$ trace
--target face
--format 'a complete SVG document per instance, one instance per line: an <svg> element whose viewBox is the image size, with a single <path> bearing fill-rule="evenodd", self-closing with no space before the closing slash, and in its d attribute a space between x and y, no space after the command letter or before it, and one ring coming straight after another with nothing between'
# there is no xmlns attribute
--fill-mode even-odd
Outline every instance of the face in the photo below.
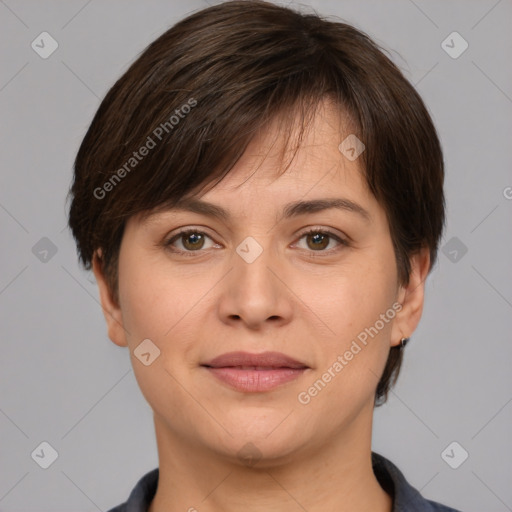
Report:
<svg viewBox="0 0 512 512"><path fill-rule="evenodd" d="M136 378L159 423L172 438L234 460L245 443L252 443L265 460L277 461L316 449L330 440L347 439L357 423L370 423L375 391L391 346L413 331L421 313L423 285L429 258L414 260L410 288L399 287L394 251L385 212L369 191L356 160L348 160L337 147L351 132L340 133L338 111L324 102L287 172L281 174L281 141L276 125L254 139L236 166L219 184L194 199L223 207L226 217L175 209L155 214L144 220L135 216L128 221L119 254L119 306L112 302L99 267L94 265L112 341L129 348ZM248 369L226 367L237 362L223 363L216 369L206 366L222 354L241 351L252 355L276 351L300 363L295 369L266 360ZM338 207L289 210L288 204L319 200L338 200ZM145 364L134 354L150 352Z"/></svg>

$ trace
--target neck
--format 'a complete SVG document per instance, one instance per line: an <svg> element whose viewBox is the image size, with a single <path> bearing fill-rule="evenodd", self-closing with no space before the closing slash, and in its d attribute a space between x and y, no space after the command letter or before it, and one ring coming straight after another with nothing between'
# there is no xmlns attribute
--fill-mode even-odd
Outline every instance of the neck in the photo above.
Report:
<svg viewBox="0 0 512 512"><path fill-rule="evenodd" d="M149 508L149 512L222 512L254 512L264 510L269 512L301 509L310 512L351 512L355 511L392 512L392 499L381 487L373 472L371 461L371 410L370 419L359 416L348 429L355 434L349 437L346 432L325 444L312 446L276 461L260 460L251 467L223 457L216 453L209 453L184 439L178 439L155 414L155 426L159 455L159 480L156 494Z"/></svg>

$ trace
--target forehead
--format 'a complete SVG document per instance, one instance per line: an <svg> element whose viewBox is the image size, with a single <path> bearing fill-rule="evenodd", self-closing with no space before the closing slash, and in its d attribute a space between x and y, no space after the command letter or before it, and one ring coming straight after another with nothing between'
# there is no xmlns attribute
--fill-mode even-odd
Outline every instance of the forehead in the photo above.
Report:
<svg viewBox="0 0 512 512"><path fill-rule="evenodd" d="M191 211L226 221L275 210L282 219L328 209L332 207L357 214L369 221L378 205L367 187L359 158L348 158L340 148L344 140L354 136L351 123L338 106L325 101L318 105L314 115L304 127L304 131L299 139L302 118L297 112L293 117L281 115L276 117L252 138L245 151L235 165L220 182L209 184L187 194L171 210ZM156 210L154 215L146 215L142 218L147 221L162 212L170 210L165 208Z"/></svg>
<svg viewBox="0 0 512 512"><path fill-rule="evenodd" d="M312 112L304 114L298 111L284 112L276 116L253 136L241 158L229 174L230 178L236 175L242 180L257 170L259 180L271 179L281 175L290 165L295 179L299 178L303 169L307 175L311 175L312 167L325 171L325 167L334 166L348 167L360 170L358 159L351 161L340 150L340 144L355 131L354 125L348 116L342 111L341 107L326 99L317 104Z"/></svg>
<svg viewBox="0 0 512 512"><path fill-rule="evenodd" d="M357 196L361 199L371 199L372 195L367 187L362 166L362 158L352 158L351 152L346 152L346 140L351 141L356 137L353 131L353 124L341 111L340 107L325 101L319 104L312 119L304 125L304 132L300 133L302 119L296 112L293 118L286 116L278 116L252 138L244 153L230 171L220 182L203 187L199 196L194 192L183 199L200 197L206 200L210 198L227 202L236 201L247 202L252 196L263 203L290 202L299 198L309 199L339 195Z"/></svg>

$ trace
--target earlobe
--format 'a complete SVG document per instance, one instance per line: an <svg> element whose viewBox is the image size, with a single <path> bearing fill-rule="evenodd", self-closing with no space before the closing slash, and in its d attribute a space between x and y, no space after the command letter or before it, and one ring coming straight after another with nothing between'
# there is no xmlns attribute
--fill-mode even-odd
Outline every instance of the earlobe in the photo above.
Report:
<svg viewBox="0 0 512 512"><path fill-rule="evenodd" d="M92 260L92 269L98 285L101 305L107 325L108 335L112 342L120 346L127 346L126 334L124 329L122 313L120 305L114 299L103 270L103 263L101 257L101 251L99 248L94 254Z"/></svg>
<svg viewBox="0 0 512 512"><path fill-rule="evenodd" d="M400 345L401 338L410 338L412 334L417 327L421 318L424 303L425 283L430 267L430 253L429 249L425 247L410 257L411 269L409 283L405 286L400 287L397 300L402 306L400 312L396 315L392 330L391 341L392 346Z"/></svg>

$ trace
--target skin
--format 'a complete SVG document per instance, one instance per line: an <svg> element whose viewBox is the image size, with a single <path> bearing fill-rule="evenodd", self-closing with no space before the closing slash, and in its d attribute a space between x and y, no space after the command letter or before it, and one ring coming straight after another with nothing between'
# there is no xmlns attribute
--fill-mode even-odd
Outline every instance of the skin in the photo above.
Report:
<svg viewBox="0 0 512 512"><path fill-rule="evenodd" d="M391 512L392 500L379 484L371 467L371 439L375 390L391 347L413 332L420 320L424 298L424 282L430 265L427 249L411 257L412 272L408 286L400 286L386 213L367 188L357 160L349 161L337 148L350 131L339 133L344 120L333 106L324 101L286 174L277 175L282 166L280 133L275 124L254 138L239 162L221 182L200 197L228 209L232 216L229 222L191 212L167 210L143 220L137 215L128 220L119 256L119 303L114 302L101 268L100 250L93 265L111 341L120 346L129 348L135 376L154 413L160 472L158 488L149 512L201 511L354 511ZM244 393L225 386L200 365L221 354L237 350L258 353L268 350L282 352L310 367L297 379L265 393ZM396 302L403 307L307 405L296 398L323 375L361 332L374 324ZM347 198L363 207L370 215L368 220L354 212L331 209L276 222L285 203L318 198ZM182 228L194 228L208 235L202 243L185 236L174 241L174 249L193 253L191 258L177 254L163 244ZM162 351L150 366L143 365L132 352L147 337ZM236 253L237 246L250 235L264 250L250 265ZM346 246L329 237L318 248L311 236L302 235L309 228L327 229L348 242ZM246 443L253 443L259 458L252 466L237 455Z"/></svg>

